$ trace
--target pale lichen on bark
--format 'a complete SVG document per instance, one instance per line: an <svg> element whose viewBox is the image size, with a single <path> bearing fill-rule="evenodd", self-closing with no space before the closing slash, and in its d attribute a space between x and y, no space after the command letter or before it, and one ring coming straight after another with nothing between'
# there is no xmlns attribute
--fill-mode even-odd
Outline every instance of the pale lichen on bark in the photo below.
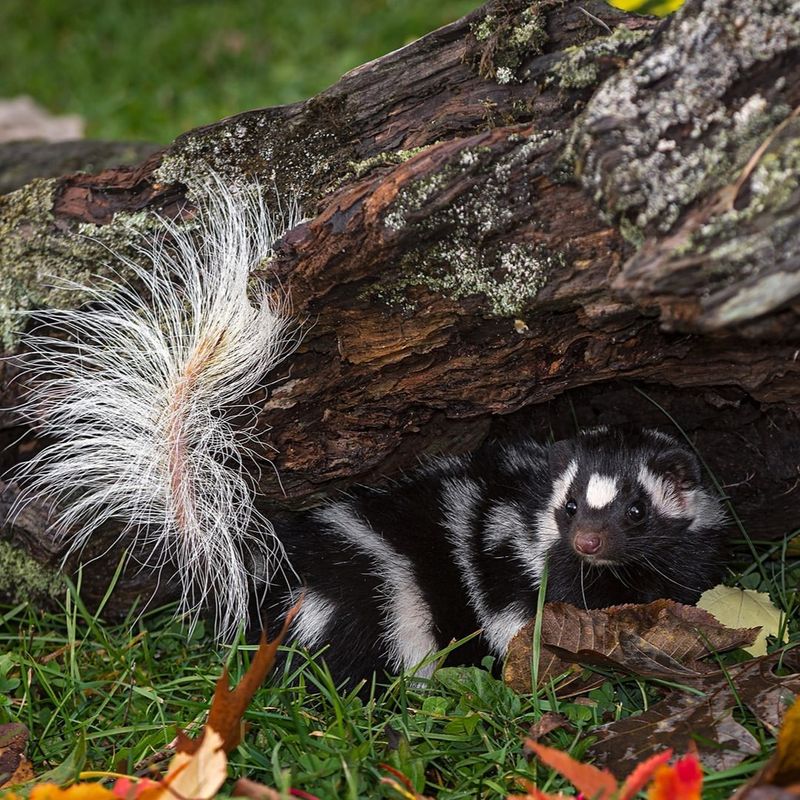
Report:
<svg viewBox="0 0 800 800"><path fill-rule="evenodd" d="M575 130L568 149L585 188L638 252L625 264L614 285L626 294L661 306L663 324L689 330L709 330L746 323L779 308L800 293L800 284L795 278L800 262L797 142L797 121L789 119L798 101L797 83L789 78L800 62L800 1L782 0L754 3L743 0L689 1L648 48L635 56L624 70L607 80L593 96Z"/></svg>
<svg viewBox="0 0 800 800"><path fill-rule="evenodd" d="M582 89L595 85L600 77L600 61L604 59L629 57L633 50L649 39L652 34L647 30L631 30L624 26L619 26L611 34L597 37L588 42L565 49L561 57L550 70L551 74L550 80L555 82L563 89Z"/></svg>
<svg viewBox="0 0 800 800"><path fill-rule="evenodd" d="M467 146L434 173L413 181L403 188L384 217L384 223L389 230L403 236L412 236L418 243L408 249L399 263L400 277L372 292L374 296L406 312L413 310L406 297L408 288L421 286L456 300L472 295L480 295L487 314L503 317L517 316L532 302L552 274L564 265L566 256L541 242L503 239L520 220L515 217L510 192L534 192L532 184L520 179L520 175L536 174L537 168L531 166L544 147L561 141L561 134L554 131L543 131L532 134L511 133L508 138L509 150L502 155L485 146ZM470 175L481 176L477 183L470 183Z"/></svg>
<svg viewBox="0 0 800 800"><path fill-rule="evenodd" d="M750 69L800 45L800 2L753 3L742 0L715 0L704 3L688 3L649 49L634 57L626 69L608 80L593 97L578 128L575 147L583 162L582 181L613 219L624 218L641 230L668 231L692 201L730 179L768 132L791 111L780 99L787 84L774 86L771 97L747 92L743 82ZM680 131L688 125L688 137Z"/></svg>
<svg viewBox="0 0 800 800"><path fill-rule="evenodd" d="M112 224L100 226L77 223L56 222L53 211L57 181L53 179L37 179L21 189L0 197L0 339L6 349L13 350L26 323L25 313L32 309L46 307L56 308L75 307L86 300L88 296L78 287L90 284L100 276L125 278L125 267L115 254L136 255L133 246L143 233L155 226L156 218L144 212L118 214Z"/></svg>

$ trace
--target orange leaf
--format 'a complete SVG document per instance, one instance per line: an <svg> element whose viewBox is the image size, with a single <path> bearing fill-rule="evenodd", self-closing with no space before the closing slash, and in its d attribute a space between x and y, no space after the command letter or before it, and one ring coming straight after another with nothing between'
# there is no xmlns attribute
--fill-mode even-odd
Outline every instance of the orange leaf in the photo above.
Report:
<svg viewBox="0 0 800 800"><path fill-rule="evenodd" d="M744 800L761 788L784 788L800 786L800 694L790 709L786 712L778 734L776 751L760 771L745 785L734 794L732 800Z"/></svg>
<svg viewBox="0 0 800 800"><path fill-rule="evenodd" d="M30 800L117 800L111 791L98 782L81 782L64 789L55 784L47 783L38 784L31 789Z"/></svg>
<svg viewBox="0 0 800 800"><path fill-rule="evenodd" d="M526 791L526 795L509 795L505 800L573 800L575 799L562 794L553 795L544 792L528 781L522 781L522 784Z"/></svg>
<svg viewBox="0 0 800 800"><path fill-rule="evenodd" d="M648 800L700 800L700 794L703 780L702 771L697 757L693 752L679 759L674 765L661 765L656 769L653 782L648 792Z"/></svg>
<svg viewBox="0 0 800 800"><path fill-rule="evenodd" d="M772 780L776 785L785 786L794 783L800 782L800 696L798 696L791 708L787 711L783 720L778 737L776 753L776 761Z"/></svg>
<svg viewBox="0 0 800 800"><path fill-rule="evenodd" d="M672 750L668 749L663 752L655 754L636 766L632 773L625 779L619 795L618 800L631 800L647 783L659 767L667 762L672 756Z"/></svg>
<svg viewBox="0 0 800 800"><path fill-rule="evenodd" d="M566 778L585 796L594 800L611 800L617 791L619 785L613 775L607 770L601 770L591 765L581 763L562 751L553 748L547 747L528 739L525 745L537 755L540 760Z"/></svg>
<svg viewBox="0 0 800 800"><path fill-rule="evenodd" d="M242 718L254 694L272 668L278 648L283 640L290 624L301 607L302 598L289 610L281 630L276 638L271 642L266 642L266 635L262 632L261 641L249 668L235 689L228 689L228 673L226 667L217 682L206 725L200 735L194 741L179 731L176 750L180 753L193 754L199 749L206 732L210 728L217 732L222 739L222 749L228 754L240 744L242 733Z"/></svg>

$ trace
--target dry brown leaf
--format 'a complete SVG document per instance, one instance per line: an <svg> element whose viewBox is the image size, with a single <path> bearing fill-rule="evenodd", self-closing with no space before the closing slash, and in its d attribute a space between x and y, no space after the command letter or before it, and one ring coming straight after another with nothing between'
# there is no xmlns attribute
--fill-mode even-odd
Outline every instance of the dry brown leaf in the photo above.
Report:
<svg viewBox="0 0 800 800"><path fill-rule="evenodd" d="M31 764L24 754L29 735L27 728L19 723L0 724L0 790L4 787L24 783L34 778Z"/></svg>
<svg viewBox="0 0 800 800"><path fill-rule="evenodd" d="M704 610L667 600L658 600L647 604L617 606L605 609L583 610L564 603L547 603L543 608L541 626L541 652L538 677L541 684L571 669L574 662L620 669L641 676L680 680L699 677L717 668L699 660L713 652L724 651L752 643L759 629L730 629L723 626ZM504 672L505 682L518 692L529 692L531 685L531 662L534 621L530 621L514 638L510 644Z"/></svg>
<svg viewBox="0 0 800 800"><path fill-rule="evenodd" d="M734 712L743 705L765 726L776 732L793 696L800 691L800 673L779 677L773 671L781 658L778 653L752 660L695 679L690 683L704 695L674 691L641 714L593 729L593 735L599 737L589 750L599 763L608 765L615 774L624 774L638 762L666 746L680 752L686 751L692 742L696 744L705 767L713 771L723 770L736 765L747 756L760 754L759 742L734 718Z"/></svg>
<svg viewBox="0 0 800 800"><path fill-rule="evenodd" d="M537 722L530 726L527 738L535 742L555 730L562 728L572 731L574 727L564 715L554 712L544 712Z"/></svg>
<svg viewBox="0 0 800 800"><path fill-rule="evenodd" d="M302 598L288 612L281 630L273 641L267 643L265 634L262 633L261 641L249 668L236 687L229 689L227 667L223 672L217 682L205 728L196 739L191 739L183 733L179 732L176 749L180 753L192 754L200 748L207 730L212 729L218 733L222 740L222 747L225 753L229 753L239 745L242 737L242 718L250 703L254 694L272 669L277 651L294 617L299 610Z"/></svg>

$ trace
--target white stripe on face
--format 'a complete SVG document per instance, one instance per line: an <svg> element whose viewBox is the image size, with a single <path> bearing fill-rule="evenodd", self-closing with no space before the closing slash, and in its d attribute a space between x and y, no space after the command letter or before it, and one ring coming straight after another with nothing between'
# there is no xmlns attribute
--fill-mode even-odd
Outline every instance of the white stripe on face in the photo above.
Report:
<svg viewBox="0 0 800 800"><path fill-rule="evenodd" d="M546 507L537 516L537 533L538 539L535 545L535 552L537 557L543 557L547 550L561 538L555 515L555 510L563 506L568 498L569 491L578 471L577 460L573 459L567 466L564 472L554 481L551 496Z"/></svg>
<svg viewBox="0 0 800 800"><path fill-rule="evenodd" d="M670 518L680 518L691 519L694 515L687 505L686 499L669 480L656 474L645 465L639 468L638 481L647 493L654 508L663 516Z"/></svg>
<svg viewBox="0 0 800 800"><path fill-rule="evenodd" d="M618 482L616 477L600 475L599 473L593 473L590 477L586 491L586 502L590 508L599 509L603 508L611 503L616 497L618 493Z"/></svg>

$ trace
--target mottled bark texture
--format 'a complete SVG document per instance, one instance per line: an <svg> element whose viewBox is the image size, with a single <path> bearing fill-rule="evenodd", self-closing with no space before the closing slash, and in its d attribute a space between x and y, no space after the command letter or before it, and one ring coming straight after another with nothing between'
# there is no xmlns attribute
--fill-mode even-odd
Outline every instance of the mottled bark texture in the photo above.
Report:
<svg viewBox="0 0 800 800"><path fill-rule="evenodd" d="M45 272L81 277L103 271L103 245L124 251L157 213L173 216L187 210L212 171L232 184L258 179L298 195L308 220L284 237L269 268L291 295L298 319L306 320L303 344L289 365L272 375L259 420L266 453L272 448L281 486L269 468L260 473L264 504L310 504L335 489L411 467L422 453L465 450L488 435L524 431L567 436L580 424L639 422L680 426L690 435L753 534L777 537L796 527L800 455L799 352L800 242L800 3L786 0L693 0L665 22L622 14L599 2L496 0L450 26L354 71L308 102L242 114L188 133L138 166L33 183L0 200L0 274L9 309L79 301L41 285ZM43 554L44 518L31 511L5 534ZM145 583L141 574L122 582L108 608L122 610ZM29 437L6 453L11 462L39 443ZM10 442L23 433L9 422L4 433ZM13 349L14 335L6 320L4 338Z"/></svg>

